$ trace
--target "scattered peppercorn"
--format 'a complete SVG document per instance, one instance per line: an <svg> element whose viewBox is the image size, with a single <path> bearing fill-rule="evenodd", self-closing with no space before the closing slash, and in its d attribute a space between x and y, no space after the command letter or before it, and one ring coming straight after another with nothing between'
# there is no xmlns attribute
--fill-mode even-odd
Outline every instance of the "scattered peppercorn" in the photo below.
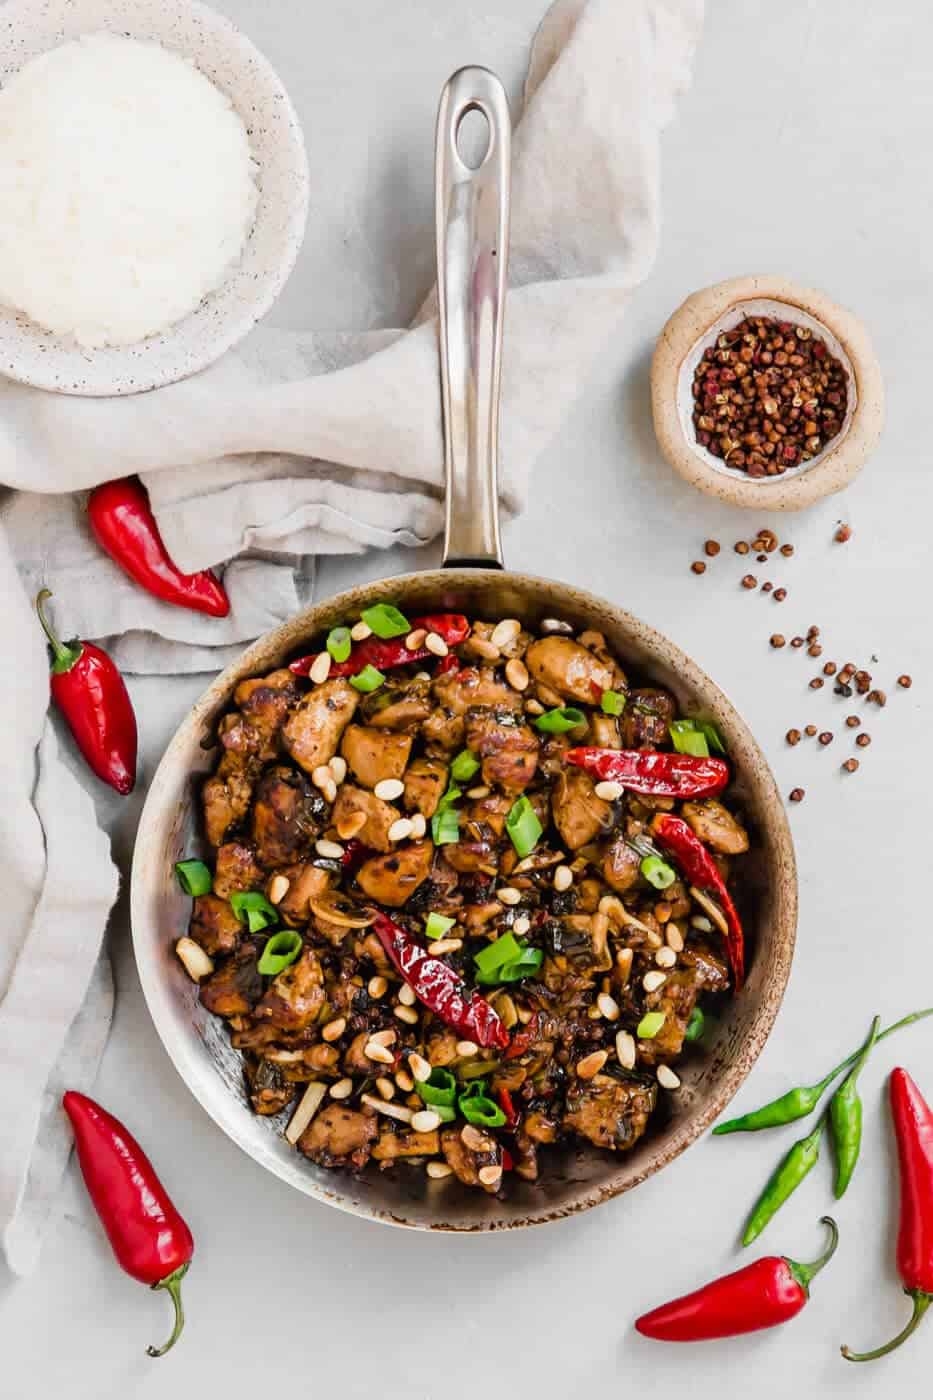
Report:
<svg viewBox="0 0 933 1400"><path fill-rule="evenodd" d="M835 663L831 661L826 662L828 663L824 663L823 670L824 675L829 676L833 676L836 672L837 668Z"/></svg>
<svg viewBox="0 0 933 1400"><path fill-rule="evenodd" d="M859 761L853 757L850 757L843 762L842 767L846 772L853 773L859 769Z"/></svg>
<svg viewBox="0 0 933 1400"><path fill-rule="evenodd" d="M794 546L788 543L780 547L780 553L785 557L791 557L794 553Z"/></svg>
<svg viewBox="0 0 933 1400"><path fill-rule="evenodd" d="M786 645L786 640L784 636L780 634L773 634L770 639L770 645L774 648L782 648Z"/></svg>
<svg viewBox="0 0 933 1400"><path fill-rule="evenodd" d="M824 685L824 679L820 675L811 679L808 686L812 689L821 689Z"/></svg>
<svg viewBox="0 0 933 1400"><path fill-rule="evenodd" d="M808 628L807 635L808 640L812 640L820 635L820 629L817 625L812 625Z"/></svg>
<svg viewBox="0 0 933 1400"><path fill-rule="evenodd" d="M846 722L847 727L854 728L859 727L861 722L860 717L856 715L849 715L846 719L845 724Z"/></svg>
<svg viewBox="0 0 933 1400"><path fill-rule="evenodd" d="M897 682L898 686L905 689L909 689L912 684L912 676L905 674L898 677Z"/></svg>
<svg viewBox="0 0 933 1400"><path fill-rule="evenodd" d="M777 548L778 542L778 537L772 529L765 527L757 532L755 544L768 553L772 552Z"/></svg>
<svg viewBox="0 0 933 1400"><path fill-rule="evenodd" d="M856 745L863 748L869 746L871 743L871 737L867 732L863 732L856 737Z"/></svg>
<svg viewBox="0 0 933 1400"><path fill-rule="evenodd" d="M701 576L706 570L706 564L702 561L695 561L691 564L691 568L694 573Z"/></svg>
<svg viewBox="0 0 933 1400"><path fill-rule="evenodd" d="M734 546L734 549L737 554L746 555L750 552L750 545L745 541L737 541Z"/></svg>
<svg viewBox="0 0 933 1400"><path fill-rule="evenodd" d="M718 555L721 547L718 541L709 538L704 545L704 549L707 556L714 557Z"/></svg>
<svg viewBox="0 0 933 1400"><path fill-rule="evenodd" d="M841 524L835 533L834 540L839 543L846 543L851 539L853 532L851 528L848 524Z"/></svg>
<svg viewBox="0 0 933 1400"><path fill-rule="evenodd" d="M808 654L812 657L819 657L822 653L822 647L818 643L814 642L808 646Z"/></svg>
<svg viewBox="0 0 933 1400"><path fill-rule="evenodd" d="M790 799L792 802L799 803L804 799L805 794L805 790L799 787L793 789L790 793Z"/></svg>
<svg viewBox="0 0 933 1400"><path fill-rule="evenodd" d="M757 579L749 573L742 578L741 583L742 587L746 589L754 589L757 585Z"/></svg>
<svg viewBox="0 0 933 1400"><path fill-rule="evenodd" d="M787 590L782 587L774 591L774 601L783 602L787 596Z"/></svg>
<svg viewBox="0 0 933 1400"><path fill-rule="evenodd" d="M804 644L804 637L797 636L791 639L791 646L794 648L801 648Z"/></svg>
<svg viewBox="0 0 933 1400"><path fill-rule="evenodd" d="M773 584L769 581L765 581L761 587L762 591L766 593L770 593L773 588Z"/></svg>
<svg viewBox="0 0 933 1400"><path fill-rule="evenodd" d="M853 691L852 687L840 678L834 688L834 693L844 698L851 698Z"/></svg>
<svg viewBox="0 0 933 1400"><path fill-rule="evenodd" d="M871 678L870 673L863 671L857 671L854 677L857 689L860 694L866 694L871 686Z"/></svg>
<svg viewBox="0 0 933 1400"><path fill-rule="evenodd" d="M786 741L788 744L793 746L799 743L801 739L801 734L799 730L791 728L793 729L788 730L786 736Z"/></svg>
<svg viewBox="0 0 933 1400"><path fill-rule="evenodd" d="M819 743L823 746L828 746L833 740L833 734L829 731L825 731L819 734Z"/></svg>
<svg viewBox="0 0 933 1400"><path fill-rule="evenodd" d="M884 707L886 703L886 695L883 691L875 689L870 691L867 696L868 703L874 703L880 707Z"/></svg>
<svg viewBox="0 0 933 1400"><path fill-rule="evenodd" d="M761 563L767 562L767 553L759 553L756 557L756 562Z"/></svg>
<svg viewBox="0 0 933 1400"><path fill-rule="evenodd" d="M807 736L812 737L817 734L817 726L810 724L805 727L805 731L804 731Z"/></svg>

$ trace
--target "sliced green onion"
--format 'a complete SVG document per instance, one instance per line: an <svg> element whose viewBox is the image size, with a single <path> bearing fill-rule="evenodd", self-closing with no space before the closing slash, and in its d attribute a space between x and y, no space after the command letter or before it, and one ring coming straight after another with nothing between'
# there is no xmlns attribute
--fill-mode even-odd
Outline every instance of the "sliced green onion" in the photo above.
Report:
<svg viewBox="0 0 933 1400"><path fill-rule="evenodd" d="M229 902L239 920L247 922L250 933L256 933L278 922L278 913L261 892L248 892L238 891L231 894Z"/></svg>
<svg viewBox="0 0 933 1400"><path fill-rule="evenodd" d="M655 1011L645 1013L637 1028L636 1034L639 1039L652 1039L657 1036L666 1020L666 1013Z"/></svg>
<svg viewBox="0 0 933 1400"><path fill-rule="evenodd" d="M726 754L726 748L721 735L716 725L710 721L698 721L698 726L706 737L709 746L712 750L721 754Z"/></svg>
<svg viewBox="0 0 933 1400"><path fill-rule="evenodd" d="M624 693L606 689L602 694L600 703L602 711L606 714L614 716L620 715L624 710L627 698Z"/></svg>
<svg viewBox="0 0 933 1400"><path fill-rule="evenodd" d="M384 684L386 676L372 665L368 663L358 674L349 678L349 684L362 693L369 693L374 691Z"/></svg>
<svg viewBox="0 0 933 1400"><path fill-rule="evenodd" d="M533 975L538 972L542 964L544 955L542 949L532 948L525 948L522 953L521 957L506 964L491 976L478 975L476 980L479 984L486 985L512 983Z"/></svg>
<svg viewBox="0 0 933 1400"><path fill-rule="evenodd" d="M450 777L458 782L465 782L470 780L480 768L480 762L469 749L464 749L454 759L450 768Z"/></svg>
<svg viewBox="0 0 933 1400"><path fill-rule="evenodd" d="M534 720L535 727L545 733L559 734L564 733L586 722L586 717L582 711L575 707L560 707L549 710Z"/></svg>
<svg viewBox="0 0 933 1400"><path fill-rule="evenodd" d="M213 882L211 873L209 868L204 862L197 859L191 859L175 863L176 875L179 883L185 894L195 897L207 894L211 891Z"/></svg>
<svg viewBox="0 0 933 1400"><path fill-rule="evenodd" d="M425 937L432 942L443 937L446 932L454 925L455 919L432 912L428 915L425 926Z"/></svg>
<svg viewBox="0 0 933 1400"><path fill-rule="evenodd" d="M489 974L520 956L523 948L513 933L507 932L495 941L489 944L474 956L474 962L477 969L480 973Z"/></svg>
<svg viewBox="0 0 933 1400"><path fill-rule="evenodd" d="M428 1079L423 1082L416 1082L416 1089L423 1101L436 1108L451 1107L456 1103L458 1085L454 1075L447 1069L434 1066Z"/></svg>
<svg viewBox="0 0 933 1400"><path fill-rule="evenodd" d="M388 639L407 634L411 629L408 619L394 606L380 603L363 610L361 614L362 621L369 626L372 632L381 639Z"/></svg>
<svg viewBox="0 0 933 1400"><path fill-rule="evenodd" d="M706 1019L701 1007L694 1007L689 1020L685 1033L685 1040L689 1042L698 1042L702 1037L706 1027Z"/></svg>
<svg viewBox="0 0 933 1400"><path fill-rule="evenodd" d="M258 962L258 970L261 974L275 976L297 960L302 950L303 945L301 935L294 930L281 930L270 937Z"/></svg>
<svg viewBox="0 0 933 1400"><path fill-rule="evenodd" d="M675 870L658 856L652 855L646 857L641 861L640 868L642 875L655 888L662 891L670 887L677 878Z"/></svg>
<svg viewBox="0 0 933 1400"><path fill-rule="evenodd" d="M543 832L543 827L529 799L525 796L520 796L512 806L506 819L506 830L519 857L524 858L533 850Z"/></svg>
<svg viewBox="0 0 933 1400"><path fill-rule="evenodd" d="M453 805L462 794L462 789L451 783L442 797L432 818L432 838L435 845L451 844L459 841L459 813Z"/></svg>
<svg viewBox="0 0 933 1400"><path fill-rule="evenodd" d="M458 1101L460 1112L467 1122L477 1126L492 1128L502 1126L506 1120L505 1113L493 1100L480 1093L472 1093L468 1095L461 1095Z"/></svg>
<svg viewBox="0 0 933 1400"><path fill-rule="evenodd" d="M474 957L477 982L483 985L496 985L520 980L537 972L543 961L543 950L522 943L509 931Z"/></svg>
<svg viewBox="0 0 933 1400"><path fill-rule="evenodd" d="M352 647L352 641L350 631L346 626L339 626L331 629L326 640L326 649L335 662L342 663L349 658Z"/></svg>
<svg viewBox="0 0 933 1400"><path fill-rule="evenodd" d="M677 752L698 757L709 757L709 749L706 736L693 720L687 719L676 721L670 724L669 728L673 746Z"/></svg>

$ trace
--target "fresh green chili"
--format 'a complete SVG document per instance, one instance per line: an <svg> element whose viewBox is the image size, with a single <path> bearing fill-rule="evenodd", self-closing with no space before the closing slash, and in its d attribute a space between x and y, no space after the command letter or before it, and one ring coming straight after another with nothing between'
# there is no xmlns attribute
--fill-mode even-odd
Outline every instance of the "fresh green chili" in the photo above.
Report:
<svg viewBox="0 0 933 1400"><path fill-rule="evenodd" d="M496 1102L487 1096L484 1083L476 1081L458 1096L458 1109L467 1122L477 1126L492 1128L502 1126L506 1120L506 1115Z"/></svg>
<svg viewBox="0 0 933 1400"><path fill-rule="evenodd" d="M751 1212L742 1237L742 1246L748 1246L761 1234L775 1214L802 1182L815 1165L819 1157L820 1141L825 1119L824 1112L811 1133L794 1144L778 1166Z"/></svg>
<svg viewBox="0 0 933 1400"><path fill-rule="evenodd" d="M452 1107L456 1101L458 1089L457 1081L451 1072L441 1067L433 1067L427 1081L416 1083L416 1089L422 1100L433 1108Z"/></svg>
<svg viewBox="0 0 933 1400"><path fill-rule="evenodd" d="M881 1017L875 1016L868 1037L852 1067L829 1101L829 1116L836 1162L835 1195L837 1199L841 1198L847 1189L859 1157L862 1133L862 1102L858 1093L857 1079L877 1039Z"/></svg>

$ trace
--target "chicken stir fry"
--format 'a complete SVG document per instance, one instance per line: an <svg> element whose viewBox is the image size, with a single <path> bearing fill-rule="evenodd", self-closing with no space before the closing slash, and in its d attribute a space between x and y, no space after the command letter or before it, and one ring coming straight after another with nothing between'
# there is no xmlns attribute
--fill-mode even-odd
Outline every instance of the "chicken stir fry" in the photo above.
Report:
<svg viewBox="0 0 933 1400"><path fill-rule="evenodd" d="M381 603L321 639L318 650L267 676L242 682L218 728L219 760L201 795L210 862L181 861L178 876L194 899L189 928L176 947L209 1011L227 1020L233 1044L242 1052L251 1104L259 1115L287 1114L286 1138L309 1159L328 1168L411 1165L495 1194L509 1173L534 1181L542 1147L581 1139L609 1152L627 1152L647 1130L662 1092L677 1093L676 1065L702 1030L704 1006L740 987L745 965L741 921L726 886L750 840L724 794L731 774L714 726L682 715L674 694L631 682L601 635L549 619L533 634L514 619L487 622L449 614L410 619Z"/></svg>

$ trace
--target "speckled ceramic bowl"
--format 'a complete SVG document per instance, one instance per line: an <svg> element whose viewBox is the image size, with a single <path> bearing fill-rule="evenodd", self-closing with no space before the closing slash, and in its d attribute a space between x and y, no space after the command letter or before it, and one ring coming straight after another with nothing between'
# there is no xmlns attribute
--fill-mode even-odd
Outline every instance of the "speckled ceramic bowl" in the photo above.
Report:
<svg viewBox="0 0 933 1400"><path fill-rule="evenodd" d="M141 40L154 40L190 59L231 101L247 127L260 190L256 218L239 262L219 289L207 296L193 312L164 332L129 346L85 349L66 337L49 333L14 311L0 307L0 374L51 391L92 396L131 394L174 382L206 367L239 341L269 309L289 276L304 237L308 203L308 172L301 127L287 94L269 63L229 21L196 0L6 0L0 28L0 86L29 59L81 34L107 30Z"/></svg>
<svg viewBox="0 0 933 1400"><path fill-rule="evenodd" d="M659 335L651 372L652 406L657 440L665 456L678 473L696 487L728 503L754 509L794 511L842 489L858 474L878 442L884 421L884 388L880 369L866 330L853 314L832 302L823 293L796 285L782 278L761 276L730 279L693 294L675 311ZM692 378L704 351L724 332L739 323L747 314L771 317L803 325L821 338L847 371L851 392L841 433L811 460L774 477L752 478L743 471L731 468L696 442L693 425Z"/></svg>

